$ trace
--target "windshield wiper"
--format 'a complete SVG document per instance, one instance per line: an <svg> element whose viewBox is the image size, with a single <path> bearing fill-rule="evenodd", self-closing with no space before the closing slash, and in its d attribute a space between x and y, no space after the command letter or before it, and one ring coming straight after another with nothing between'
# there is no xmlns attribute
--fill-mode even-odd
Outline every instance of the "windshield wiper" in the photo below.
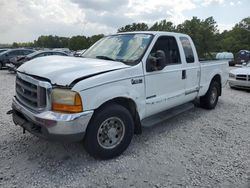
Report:
<svg viewBox="0 0 250 188"><path fill-rule="evenodd" d="M96 56L96 58L101 59L107 60L116 61L116 60L111 58L107 56Z"/></svg>

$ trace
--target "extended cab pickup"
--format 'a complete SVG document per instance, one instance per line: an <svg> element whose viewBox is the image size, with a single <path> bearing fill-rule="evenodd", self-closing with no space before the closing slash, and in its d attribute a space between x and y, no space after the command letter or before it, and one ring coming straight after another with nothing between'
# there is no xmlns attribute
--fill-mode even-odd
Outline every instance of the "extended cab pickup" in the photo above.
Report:
<svg viewBox="0 0 250 188"><path fill-rule="evenodd" d="M12 110L13 122L35 135L43 138L66 141L78 141L83 140L86 150L93 156L99 158L112 158L122 153L129 145L134 133L140 133L145 121L151 117L162 112L198 99L201 106L207 109L213 109L216 105L219 97L228 78L228 63L224 61L215 61L199 62L195 47L190 37L186 34L163 32L132 32L128 33L116 34L102 38L85 52L82 58L53 56L38 58L24 64L18 70L16 78L16 94L13 99Z"/></svg>

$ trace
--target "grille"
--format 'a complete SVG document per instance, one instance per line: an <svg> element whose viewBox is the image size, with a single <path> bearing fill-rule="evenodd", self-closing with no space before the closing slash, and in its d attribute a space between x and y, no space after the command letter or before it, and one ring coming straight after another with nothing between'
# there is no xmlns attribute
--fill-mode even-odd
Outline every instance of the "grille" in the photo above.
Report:
<svg viewBox="0 0 250 188"><path fill-rule="evenodd" d="M242 74L238 74L237 76L236 74L236 80L241 80L245 81L250 80L250 76Z"/></svg>
<svg viewBox="0 0 250 188"><path fill-rule="evenodd" d="M41 87L34 84L23 79L17 75L16 80L16 94L18 99L25 105L33 109L38 109L45 108L46 106L46 88Z"/></svg>

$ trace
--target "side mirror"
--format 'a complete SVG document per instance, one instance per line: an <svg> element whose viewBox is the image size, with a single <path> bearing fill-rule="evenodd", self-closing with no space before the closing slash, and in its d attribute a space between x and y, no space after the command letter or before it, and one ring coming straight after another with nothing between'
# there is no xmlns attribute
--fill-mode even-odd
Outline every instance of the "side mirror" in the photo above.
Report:
<svg viewBox="0 0 250 188"><path fill-rule="evenodd" d="M146 71L148 72L152 72L156 70L156 66L157 60L156 58L150 55L149 56L146 62Z"/></svg>
<svg viewBox="0 0 250 188"><path fill-rule="evenodd" d="M149 56L146 63L146 71L149 72L160 70L161 70L165 67L167 63L166 60L166 56L164 52L165 51L160 50L156 51L156 52L154 56L150 55Z"/></svg>

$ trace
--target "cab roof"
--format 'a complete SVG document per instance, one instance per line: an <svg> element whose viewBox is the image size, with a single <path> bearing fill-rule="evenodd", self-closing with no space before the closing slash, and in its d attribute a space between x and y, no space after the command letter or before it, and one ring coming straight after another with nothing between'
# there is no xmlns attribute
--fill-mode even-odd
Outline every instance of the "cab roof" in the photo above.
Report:
<svg viewBox="0 0 250 188"><path fill-rule="evenodd" d="M149 34L157 36L162 35L168 35L178 37L182 36L185 37L190 37L186 34L174 32L157 31L134 31L132 32L123 32L114 34L112 35L123 34Z"/></svg>

